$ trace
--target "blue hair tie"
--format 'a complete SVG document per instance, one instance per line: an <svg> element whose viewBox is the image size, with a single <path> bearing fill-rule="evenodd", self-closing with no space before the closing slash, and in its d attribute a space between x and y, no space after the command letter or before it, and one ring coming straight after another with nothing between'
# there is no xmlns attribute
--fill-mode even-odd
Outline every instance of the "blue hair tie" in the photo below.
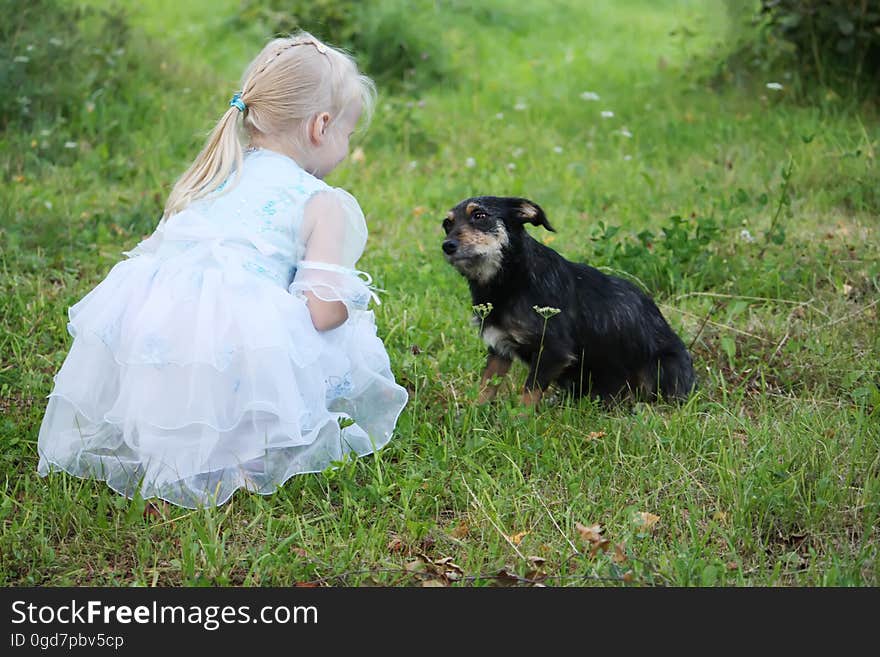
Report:
<svg viewBox="0 0 880 657"><path fill-rule="evenodd" d="M237 108L240 112L244 112L246 109L246 105L241 99L241 92L236 92L233 96L229 103L229 105Z"/></svg>

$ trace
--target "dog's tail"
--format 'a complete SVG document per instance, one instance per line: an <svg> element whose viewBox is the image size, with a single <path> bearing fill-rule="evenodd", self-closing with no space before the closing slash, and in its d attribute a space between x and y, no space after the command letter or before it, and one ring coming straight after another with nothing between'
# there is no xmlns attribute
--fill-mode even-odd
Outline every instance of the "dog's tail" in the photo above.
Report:
<svg viewBox="0 0 880 657"><path fill-rule="evenodd" d="M685 399L696 389L696 379L691 356L683 346L679 349L669 351L658 355L656 368L648 368L652 371L647 373L652 379L650 387L652 398L658 395L663 399L669 401L680 401Z"/></svg>

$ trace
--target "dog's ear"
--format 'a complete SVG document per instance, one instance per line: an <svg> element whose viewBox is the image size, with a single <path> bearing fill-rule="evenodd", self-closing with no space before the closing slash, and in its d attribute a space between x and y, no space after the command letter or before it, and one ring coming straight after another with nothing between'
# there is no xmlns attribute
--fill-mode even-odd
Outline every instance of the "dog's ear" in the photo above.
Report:
<svg viewBox="0 0 880 657"><path fill-rule="evenodd" d="M522 224L529 223L538 226L542 226L550 231L555 232L555 230L549 223L544 212L541 207L527 199L521 198L511 199L514 214L521 220Z"/></svg>

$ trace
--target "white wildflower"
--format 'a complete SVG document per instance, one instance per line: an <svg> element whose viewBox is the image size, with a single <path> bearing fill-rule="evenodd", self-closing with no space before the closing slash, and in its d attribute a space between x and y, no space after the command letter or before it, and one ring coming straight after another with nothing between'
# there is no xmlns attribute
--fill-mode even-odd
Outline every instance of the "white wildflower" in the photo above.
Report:
<svg viewBox="0 0 880 657"><path fill-rule="evenodd" d="M512 171L516 169L516 167L515 163L511 162L509 162L506 166L507 170Z"/></svg>
<svg viewBox="0 0 880 657"><path fill-rule="evenodd" d="M553 149L554 152L558 154L560 154L563 152L563 148L560 146L555 146Z"/></svg>
<svg viewBox="0 0 880 657"><path fill-rule="evenodd" d="M476 165L476 160L472 157L468 157L465 162L465 166L468 168L474 168Z"/></svg>
<svg viewBox="0 0 880 657"><path fill-rule="evenodd" d="M533 306L533 310L538 314L545 319L548 319L560 313L561 309L553 307L547 306L543 307Z"/></svg>
<svg viewBox="0 0 880 657"><path fill-rule="evenodd" d="M496 119L501 120L505 117L504 116L503 112L497 112L495 116Z"/></svg>
<svg viewBox="0 0 880 657"><path fill-rule="evenodd" d="M524 153L524 149L520 147L518 147L513 149L511 153L513 157L519 157Z"/></svg>
<svg viewBox="0 0 880 657"><path fill-rule="evenodd" d="M745 228L741 230L739 235L742 240L748 243L751 243L755 241L755 239L752 235L749 230Z"/></svg>
<svg viewBox="0 0 880 657"><path fill-rule="evenodd" d="M779 83L775 82L771 82L766 84L766 88L773 90L781 90L783 89L783 85Z"/></svg>
<svg viewBox="0 0 880 657"><path fill-rule="evenodd" d="M519 101L514 106L514 110L518 111L522 111L527 110L528 106L525 102Z"/></svg>
<svg viewBox="0 0 880 657"><path fill-rule="evenodd" d="M409 166L410 169L414 169L418 167L418 161L414 160L412 161L410 161L408 166Z"/></svg>
<svg viewBox="0 0 880 657"><path fill-rule="evenodd" d="M480 319L484 319L492 312L493 306L491 302L479 304L472 306L473 311L475 312Z"/></svg>
<svg viewBox="0 0 880 657"><path fill-rule="evenodd" d="M599 95L594 92L590 91L585 91L580 94L580 98L586 101L596 101L600 100Z"/></svg>
<svg viewBox="0 0 880 657"><path fill-rule="evenodd" d="M78 143L75 141L66 141L64 144L64 148L69 149L75 149L78 147Z"/></svg>
<svg viewBox="0 0 880 657"><path fill-rule="evenodd" d="M624 155L623 159L624 161L628 161L632 160L632 156L630 155Z"/></svg>
<svg viewBox="0 0 880 657"><path fill-rule="evenodd" d="M618 134L626 138L632 138L632 133L625 127L615 132Z"/></svg>
<svg viewBox="0 0 880 657"><path fill-rule="evenodd" d="M614 117L614 115L613 111L604 110L601 113L602 118L606 119Z"/></svg>

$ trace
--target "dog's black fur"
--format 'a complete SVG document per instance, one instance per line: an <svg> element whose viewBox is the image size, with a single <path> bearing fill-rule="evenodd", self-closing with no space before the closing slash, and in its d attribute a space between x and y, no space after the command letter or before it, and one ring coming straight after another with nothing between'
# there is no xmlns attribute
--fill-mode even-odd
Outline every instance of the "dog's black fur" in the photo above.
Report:
<svg viewBox="0 0 880 657"><path fill-rule="evenodd" d="M476 320L481 323L481 335L488 346L488 360L482 377L481 402L494 398L497 387L492 378L506 374L516 356L530 367L523 394L523 403L536 405L545 389L553 383L575 396L590 395L608 401L623 398L681 400L696 387L691 357L681 339L674 333L651 298L625 279L609 276L588 265L571 262L531 237L523 227L526 222L553 230L540 206L526 199L484 196L466 199L452 209L442 224L447 236L442 245L447 260L468 280L474 305L491 304L491 313ZM545 320L533 307L559 308L560 313Z"/></svg>

